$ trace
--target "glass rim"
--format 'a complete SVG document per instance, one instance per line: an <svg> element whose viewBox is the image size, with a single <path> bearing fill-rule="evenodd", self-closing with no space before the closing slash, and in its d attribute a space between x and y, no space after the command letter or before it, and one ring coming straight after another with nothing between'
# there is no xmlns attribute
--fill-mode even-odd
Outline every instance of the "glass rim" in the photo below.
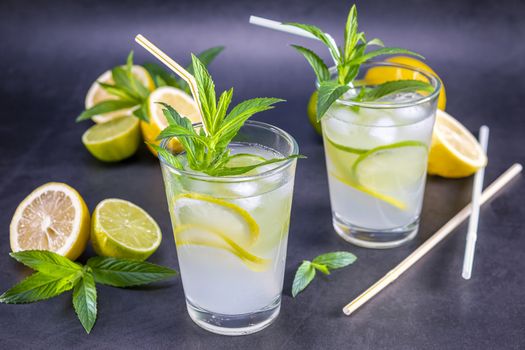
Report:
<svg viewBox="0 0 525 350"><path fill-rule="evenodd" d="M428 95L419 98L409 102L391 103L365 102L361 102L339 99L336 100L337 103L347 106L352 106L373 109L387 109L404 108L414 106L428 102L439 96L442 84L441 79L435 74L416 67L398 63L385 61L376 61L362 64L362 66L387 66L405 69L418 73L426 77L434 88L434 91ZM333 66L329 68L331 76L338 71L336 66ZM316 78L315 86L319 89L319 82Z"/></svg>
<svg viewBox="0 0 525 350"><path fill-rule="evenodd" d="M192 170L179 169L174 167L169 163L158 153L158 157L162 164L168 167L173 171L179 174L195 180L210 182L232 183L254 181L271 176L287 169L292 163L296 161L296 158L289 159L276 164L277 166L263 172L253 175L214 176L212 176ZM278 127L264 122L249 120L244 123L243 127L250 126L261 128L269 131L285 139L291 146L291 150L290 154L284 156L299 155L299 148L297 142L289 133ZM172 138L168 138L161 141L160 146L167 151L171 152L168 144ZM197 123L193 123L194 126L198 126L202 125L202 121ZM182 152L174 156L184 155L185 151Z"/></svg>

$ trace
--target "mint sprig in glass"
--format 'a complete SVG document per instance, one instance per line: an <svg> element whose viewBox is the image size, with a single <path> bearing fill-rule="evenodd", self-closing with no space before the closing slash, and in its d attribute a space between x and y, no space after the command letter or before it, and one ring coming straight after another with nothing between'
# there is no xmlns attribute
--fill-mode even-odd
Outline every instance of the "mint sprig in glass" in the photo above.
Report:
<svg viewBox="0 0 525 350"><path fill-rule="evenodd" d="M296 23L286 23L308 32L326 45L336 65L330 67L314 52L304 47L293 45L309 62L317 78L317 120L321 121L326 160L334 229L343 239L360 246L374 248L389 248L398 246L414 238L417 234L425 184L427 161L440 85L439 79L432 74L418 69L390 62L377 62L372 60L385 55L400 54L423 58L418 54L405 49L384 47L384 43L378 38L368 40L365 33L358 31L357 11L355 5L350 8L345 27L343 44L338 46L330 36L317 27ZM419 80L392 80L387 77L415 76Z"/></svg>
<svg viewBox="0 0 525 350"><path fill-rule="evenodd" d="M253 115L273 108L282 99L272 98L253 98L231 107L233 88L217 94L214 81L204 65L196 56L192 56L193 76L191 77L143 37L138 36L140 43L192 83L192 92L201 112L202 123L195 124L167 104L163 110L169 125L159 136L162 141L156 148L160 159L188 311L192 320L201 327L215 333L230 335L248 334L259 331L271 324L278 315L280 309L296 161L299 156L297 143L288 133L272 125L249 120ZM168 145L175 136L183 146L184 152L173 155Z"/></svg>

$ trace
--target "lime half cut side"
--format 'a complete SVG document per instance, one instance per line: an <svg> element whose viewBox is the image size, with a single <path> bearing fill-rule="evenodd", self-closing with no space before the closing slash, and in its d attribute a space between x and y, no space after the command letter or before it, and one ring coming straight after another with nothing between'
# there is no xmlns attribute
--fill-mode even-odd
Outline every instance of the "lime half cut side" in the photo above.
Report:
<svg viewBox="0 0 525 350"><path fill-rule="evenodd" d="M123 117L113 119L108 122L97 124L89 128L82 136L82 141L85 146L92 155L101 161L112 162L120 161L133 155L137 150L140 144L141 139L139 121L136 117Z"/></svg>
<svg viewBox="0 0 525 350"><path fill-rule="evenodd" d="M156 251L161 242L162 236L160 228L153 218L144 210L131 202L119 199L106 199L98 204L93 214L91 237L95 252L100 255L121 258L126 258L140 260L144 260Z"/></svg>
<svg viewBox="0 0 525 350"><path fill-rule="evenodd" d="M358 184L369 191L381 194L384 196L391 196L396 193L402 192L407 190L413 186L418 184L426 174L426 165L428 148L423 142L417 141L404 141L377 147L359 156L352 166L352 176ZM398 204L395 206L402 209Z"/></svg>

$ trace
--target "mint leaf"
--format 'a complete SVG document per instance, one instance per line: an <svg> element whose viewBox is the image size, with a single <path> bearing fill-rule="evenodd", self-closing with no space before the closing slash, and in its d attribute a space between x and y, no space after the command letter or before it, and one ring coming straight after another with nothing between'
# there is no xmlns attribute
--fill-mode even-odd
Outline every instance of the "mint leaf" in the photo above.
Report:
<svg viewBox="0 0 525 350"><path fill-rule="evenodd" d="M149 123L148 109L148 105L147 101L144 101L140 106L140 107L135 109L132 114L140 120L144 121L148 123Z"/></svg>
<svg viewBox="0 0 525 350"><path fill-rule="evenodd" d="M194 76L196 81L198 93L198 103L200 104L203 114L202 119L207 132L213 135L215 130L214 131L213 118L215 117L216 109L216 102L215 85L209 73L201 61L196 56L192 54L192 63L194 71Z"/></svg>
<svg viewBox="0 0 525 350"><path fill-rule="evenodd" d="M108 100L100 102L91 108L86 110L79 115L76 120L77 122L89 119L94 116L97 115L115 111L127 109L136 106L137 104L136 102L125 100Z"/></svg>
<svg viewBox="0 0 525 350"><path fill-rule="evenodd" d="M305 57L313 69L316 75L319 82L325 81L330 79L330 73L328 68L324 61L312 51L306 48L296 45L291 45Z"/></svg>
<svg viewBox="0 0 525 350"><path fill-rule="evenodd" d="M82 325L88 334L89 334L95 323L97 315L97 293L94 278L88 267L73 289L73 305L76 313Z"/></svg>
<svg viewBox="0 0 525 350"><path fill-rule="evenodd" d="M264 111L274 108L273 104L284 101L284 100L276 98L256 98L244 101L235 106L225 118L221 124L217 134L220 134L220 142L225 143L229 143L244 124L246 120L255 114Z"/></svg>
<svg viewBox="0 0 525 350"><path fill-rule="evenodd" d="M346 61L351 57L353 49L357 43L358 39L357 32L358 25L357 16L357 9L354 3L351 8L348 15L344 35L344 56Z"/></svg>
<svg viewBox="0 0 525 350"><path fill-rule="evenodd" d="M97 82L106 92L117 97L121 100L134 101L138 103L142 102L135 96L130 94L125 90L116 85L113 85L101 82Z"/></svg>
<svg viewBox="0 0 525 350"><path fill-rule="evenodd" d="M13 287L1 295L0 296L0 302L11 304L24 303L28 303L48 299L58 295L73 288L76 278L81 275L81 272L65 277L50 276L40 272L36 272Z"/></svg>
<svg viewBox="0 0 525 350"><path fill-rule="evenodd" d="M181 88L177 79L174 75L169 73L163 68L159 65L152 63L146 63L142 65L148 72L152 78L156 87L166 86L171 86L177 88Z"/></svg>
<svg viewBox="0 0 525 350"><path fill-rule="evenodd" d="M183 165L177 157L167 150L155 144L147 142L147 144L157 151L158 155L158 157L161 157L171 165L177 169L183 169Z"/></svg>
<svg viewBox="0 0 525 350"><path fill-rule="evenodd" d="M127 287L145 284L169 278L177 275L177 271L166 267L146 262L133 260L104 257L92 257L88 260L87 264L92 270L96 282L107 285L117 287Z"/></svg>
<svg viewBox="0 0 525 350"><path fill-rule="evenodd" d="M275 158L271 159L252 165L248 166L232 167L222 167L212 171L208 173L213 176L233 176L243 174L262 166L297 158L307 158L301 155L292 155L292 156L281 158Z"/></svg>
<svg viewBox="0 0 525 350"><path fill-rule="evenodd" d="M432 85L426 82L415 80L397 80L383 83L372 88L365 89L360 99L362 101L373 101L385 96L390 95L396 93L404 92L419 91L432 92L434 88Z"/></svg>
<svg viewBox="0 0 525 350"><path fill-rule="evenodd" d="M13 252L9 255L19 262L27 266L48 276L60 278L72 275L82 270L82 265L73 262L67 258L55 253L47 251L33 250L29 250L27 251Z"/></svg>
<svg viewBox="0 0 525 350"><path fill-rule="evenodd" d="M349 90L349 86L341 85L337 82L333 81L325 81L320 83L320 86L318 91L317 112L317 121L320 121L326 112L334 102Z"/></svg>
<svg viewBox="0 0 525 350"><path fill-rule="evenodd" d="M225 117L229 106L231 102L233 94L233 88L228 89L230 90L225 91L220 95L219 102L218 102L216 115L213 121L213 129L216 130L219 128Z"/></svg>
<svg viewBox="0 0 525 350"><path fill-rule="evenodd" d="M340 60L340 54L339 50L335 44L326 33L325 33L319 28L315 26L311 25L296 23L285 23L283 24L296 27L304 30L310 33L323 42L328 48L334 58L338 61Z"/></svg>
<svg viewBox="0 0 525 350"><path fill-rule="evenodd" d="M206 67L224 50L224 46L216 46L218 47L213 47L206 50L202 52L197 55L196 56L205 67ZM193 65L191 63L186 69L189 73L193 75L194 73Z"/></svg>
<svg viewBox="0 0 525 350"><path fill-rule="evenodd" d="M340 252L333 252L320 255L313 260L312 264L319 264L324 266L329 269L336 269L344 267L353 263L358 258L354 254L347 252L342 251Z"/></svg>
<svg viewBox="0 0 525 350"><path fill-rule="evenodd" d="M294 279L292 287L292 295L294 298L307 287L314 278L316 273L314 268L309 261L303 261L296 273Z"/></svg>
<svg viewBox="0 0 525 350"><path fill-rule="evenodd" d="M422 55L416 53L405 49L399 48L382 48L369 52L361 56L354 58L345 64L351 65L355 65L364 63L375 57L383 55L400 54L405 54L415 56L424 59Z"/></svg>
<svg viewBox="0 0 525 350"><path fill-rule="evenodd" d="M311 265L317 270L321 272L326 275L329 275L330 273L329 268L326 266L318 263L312 262Z"/></svg>

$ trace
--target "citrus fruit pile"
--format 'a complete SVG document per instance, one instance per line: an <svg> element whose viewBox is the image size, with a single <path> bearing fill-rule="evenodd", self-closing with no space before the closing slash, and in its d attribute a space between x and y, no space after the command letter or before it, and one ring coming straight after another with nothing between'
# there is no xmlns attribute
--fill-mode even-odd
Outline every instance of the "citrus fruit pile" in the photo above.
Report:
<svg viewBox="0 0 525 350"><path fill-rule="evenodd" d="M160 245L162 235L159 227L153 218L141 208L128 201L117 199L106 199L98 204L91 217L85 202L77 191L64 183L51 182L38 187L21 202L15 212L10 225L10 242L12 251L37 250L45 250L54 252L74 260L80 256L85 249L90 237L95 251L98 255L122 258L144 260L150 256Z"/></svg>
<svg viewBox="0 0 525 350"><path fill-rule="evenodd" d="M201 118L196 104L192 97L183 90L169 86L156 87L152 78L146 69L138 65L133 65L131 71L134 77L139 81L150 91L145 108L149 121L141 121L132 114L137 107L124 109L93 116L92 119L96 124L87 130L82 137L83 144L94 157L104 162L117 162L130 157L137 151L142 139L147 143L158 144L157 136L168 125L162 109L160 102L169 104L182 115L189 118L193 122L200 122ZM109 69L98 77L88 90L85 101L85 108L88 109L103 101L114 100L116 96L109 94L100 84L113 84L112 73ZM175 153L183 150L177 139L170 140L169 146ZM148 145L151 152L156 155L156 151Z"/></svg>

